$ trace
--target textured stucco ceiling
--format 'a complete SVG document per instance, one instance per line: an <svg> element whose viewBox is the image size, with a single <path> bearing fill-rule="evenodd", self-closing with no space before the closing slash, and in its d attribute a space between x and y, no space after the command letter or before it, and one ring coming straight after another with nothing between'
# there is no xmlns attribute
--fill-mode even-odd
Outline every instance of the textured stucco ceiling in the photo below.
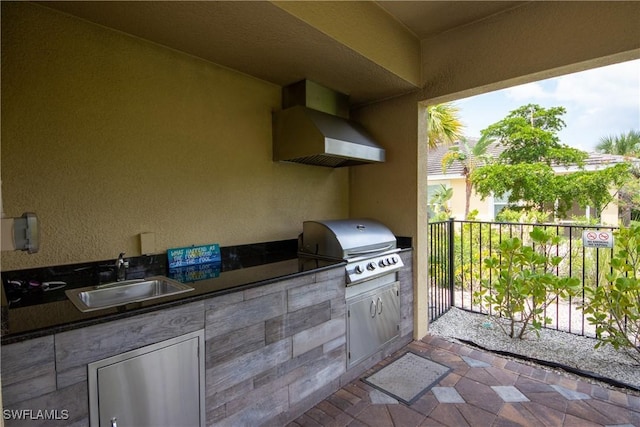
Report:
<svg viewBox="0 0 640 427"><path fill-rule="evenodd" d="M379 5L416 35L421 40L460 27L471 24L522 5L528 2L520 1L377 1Z"/></svg>
<svg viewBox="0 0 640 427"><path fill-rule="evenodd" d="M246 2L215 1L195 2L110 2L97 1L93 2L41 2L40 4L204 59L282 86L304 79L314 80L334 89L350 95L352 103L356 105L391 97L417 89L420 85L420 65L415 65L417 78L409 78L394 68L394 62L399 63L393 56L393 46L387 48L390 60L385 63L357 46L340 39L342 28L331 33L331 16L323 17L325 22L314 20L321 2L314 2L313 14L295 14L305 5L279 4L266 1ZM388 15L389 25L396 25L419 45L419 38L428 36L480 20L486 17L517 6L518 2L394 2L365 3L371 13L359 17L363 20L376 18L380 24L380 8ZM365 40L369 37L369 53L374 51L385 35L370 27L369 34L358 34L361 23L353 25L352 32ZM357 7L343 2L326 2L327 9ZM419 50L415 48L415 55L419 56Z"/></svg>

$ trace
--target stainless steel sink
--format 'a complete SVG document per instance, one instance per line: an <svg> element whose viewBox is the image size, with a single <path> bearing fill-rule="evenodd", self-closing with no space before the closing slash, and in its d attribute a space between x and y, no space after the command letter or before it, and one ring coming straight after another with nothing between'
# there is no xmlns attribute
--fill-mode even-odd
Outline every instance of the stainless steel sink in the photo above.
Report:
<svg viewBox="0 0 640 427"><path fill-rule="evenodd" d="M156 276L145 279L140 279L117 282L97 286L75 289L71 289L64 292L70 300L80 311L85 312L114 307L130 303L146 301L162 297L174 295L194 290L194 288L163 276Z"/></svg>

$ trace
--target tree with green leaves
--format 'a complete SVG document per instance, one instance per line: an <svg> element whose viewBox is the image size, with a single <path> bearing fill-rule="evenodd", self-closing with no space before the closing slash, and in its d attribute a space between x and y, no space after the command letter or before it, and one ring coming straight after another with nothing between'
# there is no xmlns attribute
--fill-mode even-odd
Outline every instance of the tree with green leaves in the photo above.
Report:
<svg viewBox="0 0 640 427"><path fill-rule="evenodd" d="M621 211L620 215L622 222L625 226L629 226L632 221L640 222L640 163L635 163L630 168L629 178L620 190L618 204Z"/></svg>
<svg viewBox="0 0 640 427"><path fill-rule="evenodd" d="M427 107L427 121L428 140L429 148L433 148L440 144L453 144L462 137L463 125L459 118L459 108L451 103L444 103Z"/></svg>
<svg viewBox="0 0 640 427"><path fill-rule="evenodd" d="M640 167L636 164L631 169L631 173L629 179L620 190L619 195L619 206L621 210L621 217L622 221L625 225L629 225L631 220L640 220ZM608 154L620 155L628 157L640 157L640 131L636 130L630 130L627 134L623 133L617 136L610 136L602 137L596 147L596 151Z"/></svg>
<svg viewBox="0 0 640 427"><path fill-rule="evenodd" d="M602 137L596 147L596 151L602 153L634 157L640 157L640 131L636 130L631 130L625 134L624 133L617 136L608 136Z"/></svg>
<svg viewBox="0 0 640 427"><path fill-rule="evenodd" d="M470 177L473 172L479 167L491 162L492 156L487 153L487 149L494 140L488 137L484 137L473 144L469 143L466 138L462 138L458 144L450 147L448 151L442 158L442 164L443 174L455 162L461 163L463 167L462 173L465 180L465 209L464 218L469 220L470 199L472 191L472 183Z"/></svg>
<svg viewBox="0 0 640 427"><path fill-rule="evenodd" d="M593 206L599 212L612 200L611 187L619 189L628 177L628 165L620 164L596 171L581 171L557 174L552 167L573 166L582 167L589 154L561 143L557 134L566 126L561 117L567 112L563 107L544 108L535 104L528 104L510 112L504 119L485 128L481 133L483 138L493 138L505 148L494 163L477 169L471 174L470 179L476 192L483 198L492 194L501 197L508 194L508 200L512 208L523 209L535 209L548 212L556 217L564 218L575 202L582 207Z"/></svg>

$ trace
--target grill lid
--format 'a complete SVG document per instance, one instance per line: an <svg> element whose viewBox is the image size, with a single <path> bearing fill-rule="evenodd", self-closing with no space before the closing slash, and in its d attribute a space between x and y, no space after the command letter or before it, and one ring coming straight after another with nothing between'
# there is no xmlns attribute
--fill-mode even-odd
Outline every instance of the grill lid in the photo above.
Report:
<svg viewBox="0 0 640 427"><path fill-rule="evenodd" d="M345 220L304 221L299 253L319 257L337 259L347 259L362 256L371 256L387 250L395 249L397 245L395 236L387 227L377 221L369 219L349 219Z"/></svg>

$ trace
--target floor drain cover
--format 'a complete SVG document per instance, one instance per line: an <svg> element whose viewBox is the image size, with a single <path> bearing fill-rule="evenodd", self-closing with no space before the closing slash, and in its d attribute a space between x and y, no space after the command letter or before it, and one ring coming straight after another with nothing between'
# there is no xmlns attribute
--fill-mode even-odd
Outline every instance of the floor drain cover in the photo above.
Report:
<svg viewBox="0 0 640 427"><path fill-rule="evenodd" d="M440 364L427 359L414 353L408 352L388 365L382 368L362 381L366 383L404 403L409 405L419 398L442 379L451 369Z"/></svg>

